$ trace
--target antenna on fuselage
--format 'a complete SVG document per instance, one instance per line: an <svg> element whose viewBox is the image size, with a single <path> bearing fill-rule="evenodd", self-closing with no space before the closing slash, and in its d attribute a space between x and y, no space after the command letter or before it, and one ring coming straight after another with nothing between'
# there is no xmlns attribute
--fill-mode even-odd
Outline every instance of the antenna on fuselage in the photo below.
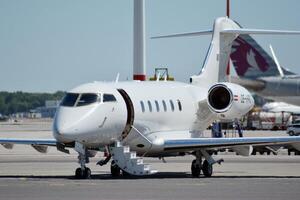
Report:
<svg viewBox="0 0 300 200"><path fill-rule="evenodd" d="M119 82L119 78L120 74L119 72L116 77L115 82L118 83Z"/></svg>

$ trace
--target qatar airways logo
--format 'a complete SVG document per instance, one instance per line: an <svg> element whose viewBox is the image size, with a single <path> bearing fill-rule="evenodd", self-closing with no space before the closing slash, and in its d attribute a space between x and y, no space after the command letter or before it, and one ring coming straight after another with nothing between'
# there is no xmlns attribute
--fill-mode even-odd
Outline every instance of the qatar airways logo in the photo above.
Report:
<svg viewBox="0 0 300 200"><path fill-rule="evenodd" d="M249 44L246 40L239 36L240 37L237 37L233 43L232 47L232 51L230 57L238 75L243 76L251 67L255 71L260 71L264 72L268 70L269 66L265 59L260 53L259 51ZM251 39L253 38L248 37Z"/></svg>

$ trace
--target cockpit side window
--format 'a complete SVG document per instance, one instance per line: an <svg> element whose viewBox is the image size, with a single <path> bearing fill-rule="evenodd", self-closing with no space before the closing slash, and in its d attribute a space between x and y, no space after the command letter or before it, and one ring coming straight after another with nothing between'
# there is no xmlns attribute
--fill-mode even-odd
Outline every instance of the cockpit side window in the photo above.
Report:
<svg viewBox="0 0 300 200"><path fill-rule="evenodd" d="M111 94L103 94L103 102L115 102L116 100L115 96Z"/></svg>
<svg viewBox="0 0 300 200"><path fill-rule="evenodd" d="M82 94L81 95L79 101L78 101L76 106L83 106L88 105L93 103L101 101L100 100L100 96L98 94L90 93L84 93Z"/></svg>
<svg viewBox="0 0 300 200"><path fill-rule="evenodd" d="M67 93L63 99L61 103L61 106L72 107L74 107L79 95L80 94L74 93Z"/></svg>

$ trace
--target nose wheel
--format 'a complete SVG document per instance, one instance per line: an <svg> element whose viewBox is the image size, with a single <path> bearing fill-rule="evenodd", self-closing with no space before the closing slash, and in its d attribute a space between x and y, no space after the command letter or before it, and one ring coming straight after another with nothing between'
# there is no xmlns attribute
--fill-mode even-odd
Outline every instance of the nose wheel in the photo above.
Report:
<svg viewBox="0 0 300 200"><path fill-rule="evenodd" d="M91 172L90 168L85 167L84 169L80 168L77 168L75 172L75 178L78 179L90 179L91 177Z"/></svg>

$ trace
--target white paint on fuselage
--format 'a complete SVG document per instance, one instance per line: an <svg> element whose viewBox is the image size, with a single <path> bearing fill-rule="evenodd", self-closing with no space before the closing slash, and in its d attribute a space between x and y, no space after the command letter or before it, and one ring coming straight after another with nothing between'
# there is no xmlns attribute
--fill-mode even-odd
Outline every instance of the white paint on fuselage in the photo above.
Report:
<svg viewBox="0 0 300 200"><path fill-rule="evenodd" d="M173 131L178 133L167 135L168 138L179 137L186 138L187 136L192 137L192 133L187 135L188 132L201 131L196 125L197 119L198 102L205 99L207 95L207 89L189 84L174 82L125 82L115 83L95 82L82 85L69 91L71 93L102 93L113 94L116 98L117 102L97 102L90 105L79 107L67 107L61 106L58 108L53 127L54 137L61 142L67 142L76 141L81 142L90 147L100 147L111 143L115 140L120 138L122 132L126 124L127 114L126 104L117 89L121 89L125 90L131 99L134 106L134 122L133 126L141 133L146 136L156 132L164 132ZM134 147L137 143L142 142L146 146L144 139L132 129L128 137L135 137L135 140L131 138L129 144ZM145 110L143 113L140 102L143 101L145 106ZM148 101L152 103L152 112L149 111ZM174 102L174 111L171 109L170 100ZM165 101L167 106L166 112L161 101ZM159 112L157 111L155 101L159 102ZM182 109L180 112L177 100L181 103ZM209 124L206 125L201 128L205 129Z"/></svg>

